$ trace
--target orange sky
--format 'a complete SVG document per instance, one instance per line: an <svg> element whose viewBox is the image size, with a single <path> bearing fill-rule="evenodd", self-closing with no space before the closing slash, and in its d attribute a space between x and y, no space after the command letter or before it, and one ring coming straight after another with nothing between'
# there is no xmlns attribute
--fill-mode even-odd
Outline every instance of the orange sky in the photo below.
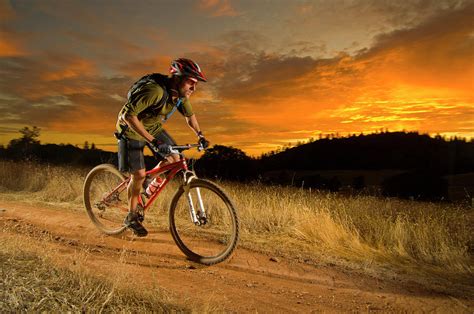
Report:
<svg viewBox="0 0 474 314"><path fill-rule="evenodd" d="M191 102L204 132L212 143L237 147L252 155L258 155L285 144L329 133L345 134L376 131L381 129L406 130L474 138L474 46L474 3L470 1L405 1L401 3L377 1L246 1L217 0L197 1L119 1L109 2L85 1L0 1L0 106L4 113L0 119L0 145L19 136L18 129L33 124L42 129L41 142L83 144L85 140L107 150L115 150L113 134L116 116L123 103L129 86L142 75L153 72L166 72L173 57L190 57L199 63L209 79L208 83L200 84ZM195 138L177 113L165 126L178 142L192 142Z"/></svg>

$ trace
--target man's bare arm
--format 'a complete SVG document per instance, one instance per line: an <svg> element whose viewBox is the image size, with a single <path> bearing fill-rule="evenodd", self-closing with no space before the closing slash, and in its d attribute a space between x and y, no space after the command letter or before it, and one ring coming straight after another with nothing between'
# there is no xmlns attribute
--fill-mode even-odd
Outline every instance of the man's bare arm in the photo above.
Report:
<svg viewBox="0 0 474 314"><path fill-rule="evenodd" d="M194 114L189 117L185 117L188 125L196 134L197 135L199 135L200 130L201 131L196 117L195 114Z"/></svg>
<svg viewBox="0 0 474 314"><path fill-rule="evenodd" d="M140 135L144 138L149 142L153 142L154 138L149 132L147 132L143 125L140 121L137 116L131 115L126 115L122 116L123 121L125 121L129 127L131 127L136 133Z"/></svg>

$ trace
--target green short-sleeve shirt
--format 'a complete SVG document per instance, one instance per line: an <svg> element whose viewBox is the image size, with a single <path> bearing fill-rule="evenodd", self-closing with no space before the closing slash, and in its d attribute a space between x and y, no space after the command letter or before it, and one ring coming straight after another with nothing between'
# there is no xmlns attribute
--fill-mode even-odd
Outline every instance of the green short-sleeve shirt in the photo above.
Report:
<svg viewBox="0 0 474 314"><path fill-rule="evenodd" d="M126 103L119 112L119 118L116 125L118 131L120 132L120 117L127 115L137 116L145 128L151 135L155 137L163 130L162 123L163 118L172 111L176 104L172 100L169 96L166 103L160 106L160 100L162 99L164 92L163 87L156 83L150 82L145 85L135 93L133 98ZM188 98L182 98L182 102L178 109L178 110L183 116L188 117L193 115L192 107ZM125 134L127 138L138 140L143 140L142 137L130 128L129 127Z"/></svg>

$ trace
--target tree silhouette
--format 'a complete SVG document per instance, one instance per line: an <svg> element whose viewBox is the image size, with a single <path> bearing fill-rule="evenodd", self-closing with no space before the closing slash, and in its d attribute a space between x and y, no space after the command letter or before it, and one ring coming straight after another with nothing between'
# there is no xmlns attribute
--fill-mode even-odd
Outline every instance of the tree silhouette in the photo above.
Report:
<svg viewBox="0 0 474 314"><path fill-rule="evenodd" d="M268 154L261 157L258 161L258 166L264 179L267 173L284 170L298 171L303 174L297 179L303 181L305 187L329 187L333 190L339 189L337 177L330 182L325 182L329 177L320 178L305 176L303 172L331 170L337 171L346 170L369 171L390 169L409 174L395 177L389 181L389 171L384 179L383 190L384 194L406 197L415 197L421 199L435 199L446 198L448 188L444 181L446 177L466 173L474 172L474 148L473 141L468 142L464 139L454 137L449 141L439 135L433 138L426 134L420 134L416 132L390 132L386 129L375 134L352 136L341 138L334 138L330 135L322 139L286 150L277 154ZM360 177L344 183L350 184L356 189L362 188L367 184L364 178ZM474 185L471 183L462 187L468 189ZM287 181L279 184L291 184Z"/></svg>
<svg viewBox="0 0 474 314"><path fill-rule="evenodd" d="M18 139L14 139L9 142L8 149L16 152L19 156L23 156L27 158L32 155L35 148L40 145L40 141L38 139L40 135L40 128L34 126L30 129L29 127L25 127L19 130L22 135L22 137Z"/></svg>
<svg viewBox="0 0 474 314"><path fill-rule="evenodd" d="M200 158L203 160L215 161L238 160L243 160L250 159L242 150L235 148L231 146L218 145L214 145L213 147L205 151L204 155Z"/></svg>
<svg viewBox="0 0 474 314"><path fill-rule="evenodd" d="M40 128L33 126L31 130L29 127L24 127L18 131L22 134L22 137L18 139L14 139L10 142L9 146L20 144L39 144L40 142L38 139L40 135Z"/></svg>
<svg viewBox="0 0 474 314"><path fill-rule="evenodd" d="M216 177L234 180L245 180L253 178L256 174L255 161L246 155L242 150L230 146L216 145L206 151L202 157L197 161L195 166L199 174L208 177Z"/></svg>

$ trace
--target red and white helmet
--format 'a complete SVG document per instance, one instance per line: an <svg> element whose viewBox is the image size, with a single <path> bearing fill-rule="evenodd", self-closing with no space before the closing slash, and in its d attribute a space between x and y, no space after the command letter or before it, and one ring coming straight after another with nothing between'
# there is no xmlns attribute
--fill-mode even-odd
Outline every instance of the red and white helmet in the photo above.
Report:
<svg viewBox="0 0 474 314"><path fill-rule="evenodd" d="M178 58L180 59L173 60L170 67L170 74L178 76L188 76L207 83L207 79L205 77L198 64L193 61L189 59L183 58Z"/></svg>

